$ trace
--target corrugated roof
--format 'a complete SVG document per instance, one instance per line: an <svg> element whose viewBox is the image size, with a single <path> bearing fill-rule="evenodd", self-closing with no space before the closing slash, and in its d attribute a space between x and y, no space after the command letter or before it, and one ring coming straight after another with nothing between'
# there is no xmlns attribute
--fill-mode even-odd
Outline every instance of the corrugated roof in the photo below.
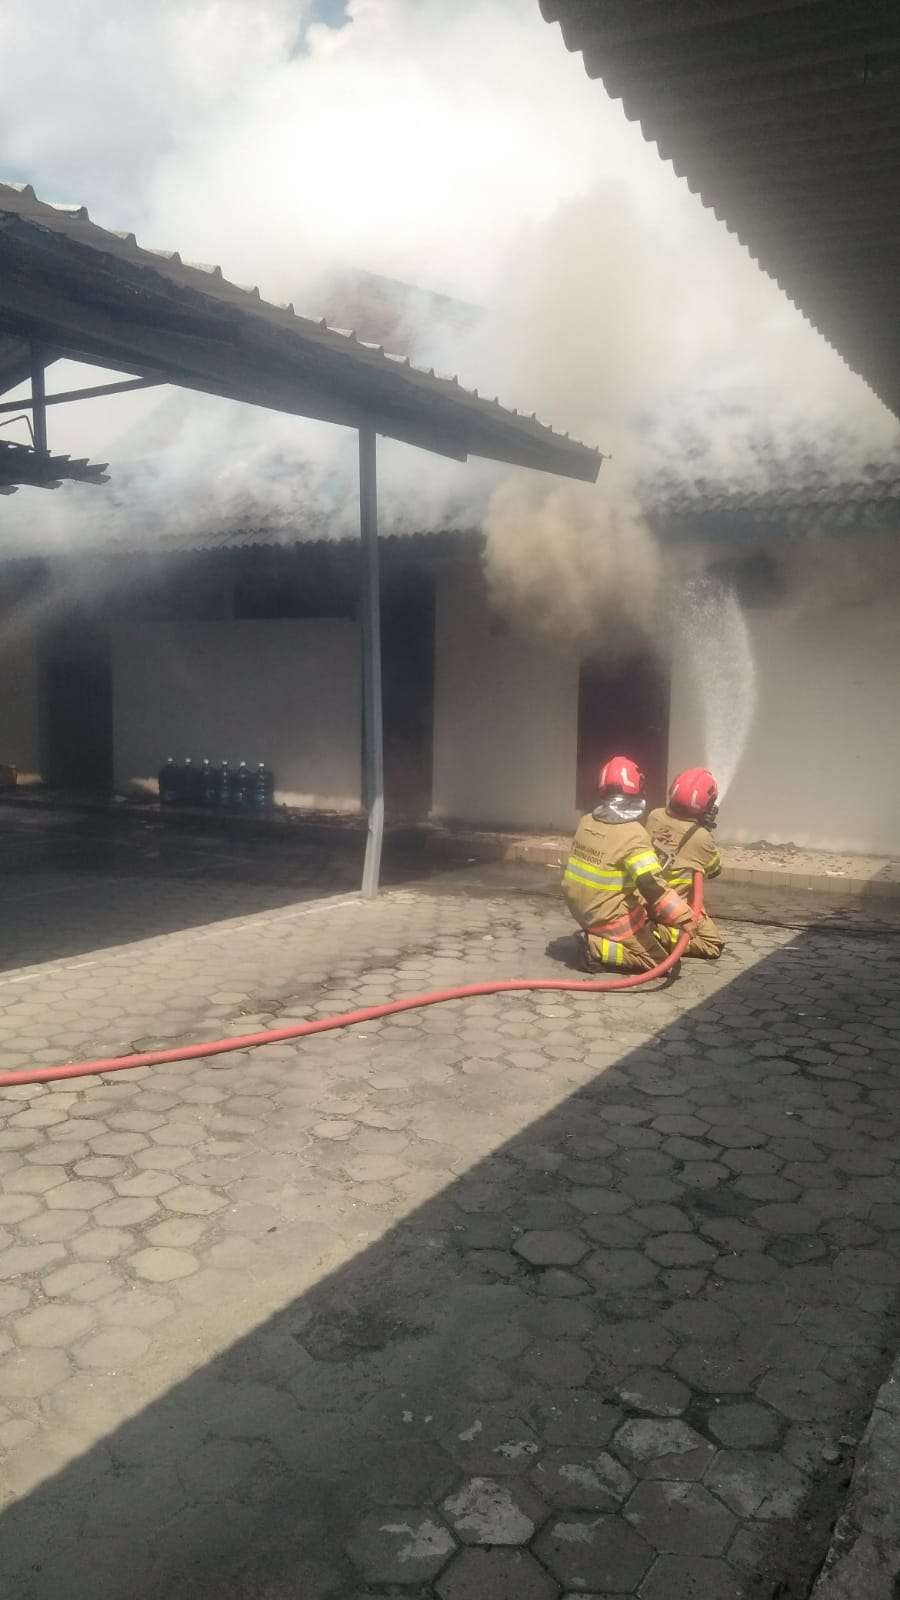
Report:
<svg viewBox="0 0 900 1600"><path fill-rule="evenodd" d="M743 243L804 314L889 408L900 416L900 4L893 0L588 0L539 0L545 20L560 23L567 48L582 52L589 77L598 78L689 185Z"/></svg>
<svg viewBox="0 0 900 1600"><path fill-rule="evenodd" d="M716 483L701 480L675 488L647 487L644 492L647 520L660 538L667 542L694 541L729 543L751 542L765 533L787 538L872 533L900 533L900 460L871 465L852 484L820 480L755 490L729 490Z"/></svg>
<svg viewBox="0 0 900 1600"><path fill-rule="evenodd" d="M276 409L351 426L371 425L381 434L465 460L469 454L594 482L602 459L599 453L537 421L463 388L456 376L444 378L342 331L297 315L292 307L264 302L257 287L243 288L224 278L221 267L184 263L178 253L143 249L132 234L116 234L93 224L85 207L48 205L38 199L30 185L0 185L0 391L21 381L26 339L39 339L51 352Z"/></svg>
<svg viewBox="0 0 900 1600"><path fill-rule="evenodd" d="M18 486L23 485L52 489L59 487L63 480L74 480L98 484L107 483L106 464L92 464L85 458L73 460L67 455L54 455L35 451L33 447L0 439L0 494L9 495L16 492Z"/></svg>

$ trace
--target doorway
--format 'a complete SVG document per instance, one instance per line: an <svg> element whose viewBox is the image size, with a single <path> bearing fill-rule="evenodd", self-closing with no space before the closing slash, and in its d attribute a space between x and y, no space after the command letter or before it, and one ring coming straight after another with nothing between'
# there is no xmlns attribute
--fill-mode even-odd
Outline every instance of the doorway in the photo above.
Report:
<svg viewBox="0 0 900 1600"><path fill-rule="evenodd" d="M587 659L582 665L579 686L577 800L580 814L596 805L597 775L602 765L611 756L620 752L634 759L645 774L649 806L660 804L665 796L668 754L670 682L668 668L651 656L643 652L613 666L599 655Z"/></svg>
<svg viewBox="0 0 900 1600"><path fill-rule="evenodd" d="M50 786L96 794L110 794L113 783L112 678L108 631L89 616L53 626L44 633L41 651L41 726L42 772Z"/></svg>

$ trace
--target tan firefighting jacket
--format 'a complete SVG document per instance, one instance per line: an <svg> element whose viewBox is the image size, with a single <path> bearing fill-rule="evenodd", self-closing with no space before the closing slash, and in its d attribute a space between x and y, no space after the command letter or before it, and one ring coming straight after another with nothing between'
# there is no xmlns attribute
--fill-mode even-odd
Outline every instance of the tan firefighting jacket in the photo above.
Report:
<svg viewBox="0 0 900 1600"><path fill-rule="evenodd" d="M685 898L691 895L694 872L699 871L708 879L716 878L721 872L721 861L711 830L693 820L675 816L668 809L658 808L651 812L647 820L647 831L654 847L666 863L664 873L667 882Z"/></svg>
<svg viewBox="0 0 900 1600"><path fill-rule="evenodd" d="M585 930L616 939L622 939L638 931L648 920L647 908L637 883L639 877L650 876L659 887L660 897L654 904L653 917L672 926L688 919L688 908L669 891L647 831L641 822L606 822L589 813L579 823L564 873L562 887L567 906L575 919Z"/></svg>

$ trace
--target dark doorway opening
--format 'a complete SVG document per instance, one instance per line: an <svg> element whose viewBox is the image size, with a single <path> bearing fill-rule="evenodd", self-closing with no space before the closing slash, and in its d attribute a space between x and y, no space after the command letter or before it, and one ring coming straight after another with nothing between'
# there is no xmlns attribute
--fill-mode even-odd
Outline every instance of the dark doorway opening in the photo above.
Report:
<svg viewBox="0 0 900 1600"><path fill-rule="evenodd" d="M424 819L430 812L432 797L433 728L434 705L434 634L435 612L434 583L430 574L415 570L393 575L382 591L382 654L385 786L385 810L390 821Z"/></svg>
<svg viewBox="0 0 900 1600"><path fill-rule="evenodd" d="M645 774L650 805L660 804L665 794L667 772L670 686L668 668L651 656L643 653L612 666L600 656L589 657L582 665L579 688L577 796L579 812L590 810L596 802L597 774L602 765L612 754L623 753L635 759Z"/></svg>
<svg viewBox="0 0 900 1600"><path fill-rule="evenodd" d="M109 633L92 617L76 616L50 628L44 634L41 652L41 738L43 775L50 786L98 794L110 794L113 783L112 678Z"/></svg>

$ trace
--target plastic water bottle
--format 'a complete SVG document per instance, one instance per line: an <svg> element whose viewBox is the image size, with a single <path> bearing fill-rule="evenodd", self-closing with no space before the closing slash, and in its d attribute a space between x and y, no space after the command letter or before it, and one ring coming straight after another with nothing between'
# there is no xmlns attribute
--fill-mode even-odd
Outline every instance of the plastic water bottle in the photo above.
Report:
<svg viewBox="0 0 900 1600"><path fill-rule="evenodd" d="M273 805L274 797L274 776L266 767L264 763L259 763L254 780L251 802L254 809L260 811L268 810Z"/></svg>
<svg viewBox="0 0 900 1600"><path fill-rule="evenodd" d="M229 763L227 760L221 763L219 775L217 800L220 807L227 808L231 805L233 781Z"/></svg>
<svg viewBox="0 0 900 1600"><path fill-rule="evenodd" d="M232 802L236 809L246 809L250 806L252 784L246 761L241 760L233 785Z"/></svg>
<svg viewBox="0 0 900 1600"><path fill-rule="evenodd" d="M216 805L218 797L218 777L210 762L209 758L203 758L200 777L200 803L206 807L212 807Z"/></svg>
<svg viewBox="0 0 900 1600"><path fill-rule="evenodd" d="M159 782L159 796L161 805L175 805L179 803L183 790L183 774L175 762L174 758L170 756L164 766L160 768L158 776Z"/></svg>
<svg viewBox="0 0 900 1600"><path fill-rule="evenodd" d="M194 768L191 757L186 757L183 764L182 774L183 778L182 793L183 804L190 806L196 806L200 804L200 775L198 770Z"/></svg>

